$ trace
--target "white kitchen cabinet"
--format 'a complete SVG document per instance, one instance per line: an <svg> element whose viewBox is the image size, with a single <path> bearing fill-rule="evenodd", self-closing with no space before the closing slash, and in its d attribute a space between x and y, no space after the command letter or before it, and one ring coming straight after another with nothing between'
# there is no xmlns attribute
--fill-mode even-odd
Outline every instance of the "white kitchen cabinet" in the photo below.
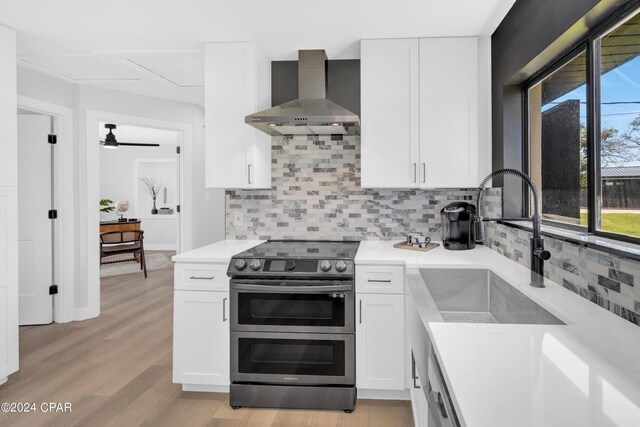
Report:
<svg viewBox="0 0 640 427"><path fill-rule="evenodd" d="M356 386L360 389L385 390L405 390L404 373L404 296L391 294L357 294L356 353Z"/></svg>
<svg viewBox="0 0 640 427"><path fill-rule="evenodd" d="M178 290L174 292L174 337L173 382L189 386L228 386L230 370L229 304L229 292L186 291Z"/></svg>
<svg viewBox="0 0 640 427"><path fill-rule="evenodd" d="M479 185L478 169L479 164L478 93L478 38L428 38L420 40L420 148L421 186L435 187L475 187Z"/></svg>
<svg viewBox="0 0 640 427"><path fill-rule="evenodd" d="M210 43L205 46L205 102L206 186L214 188L227 188L250 189L271 187L271 137L245 123L245 116L270 107L271 103L271 72L270 61L258 46L251 42L234 42L232 43Z"/></svg>
<svg viewBox="0 0 640 427"><path fill-rule="evenodd" d="M422 388L416 388L412 387L410 390L411 398L412 411L414 422L414 427L429 427L429 411L427 399L425 394Z"/></svg>
<svg viewBox="0 0 640 427"><path fill-rule="evenodd" d="M356 266L356 293L378 293L403 294L404 290L404 266L399 265L389 266L382 266L366 265L366 266Z"/></svg>
<svg viewBox="0 0 640 427"><path fill-rule="evenodd" d="M377 40L362 40L361 45L361 166L362 186L366 188L418 188L419 133L419 39L379 39Z"/></svg>
<svg viewBox="0 0 640 427"><path fill-rule="evenodd" d="M485 111L490 108L490 74L488 70L490 48L488 40L472 37L462 38L437 38L386 40L362 40L361 45L361 72L362 88L361 103L362 187L369 188L461 188L477 187L490 170L490 118Z"/></svg>
<svg viewBox="0 0 640 427"><path fill-rule="evenodd" d="M174 269L174 290L181 290L206 291L218 291L227 292L229 288L229 279L227 275L228 263L184 263L180 262L175 264Z"/></svg>

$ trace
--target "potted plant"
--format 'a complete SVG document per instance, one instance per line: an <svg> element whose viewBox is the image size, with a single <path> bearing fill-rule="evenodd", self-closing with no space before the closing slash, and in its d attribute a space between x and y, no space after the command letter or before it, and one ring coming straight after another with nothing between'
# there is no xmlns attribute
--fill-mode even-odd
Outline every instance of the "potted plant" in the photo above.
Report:
<svg viewBox="0 0 640 427"><path fill-rule="evenodd" d="M109 199L101 199L99 203L100 207L100 212L109 213L113 211L115 209L113 205L113 201Z"/></svg>

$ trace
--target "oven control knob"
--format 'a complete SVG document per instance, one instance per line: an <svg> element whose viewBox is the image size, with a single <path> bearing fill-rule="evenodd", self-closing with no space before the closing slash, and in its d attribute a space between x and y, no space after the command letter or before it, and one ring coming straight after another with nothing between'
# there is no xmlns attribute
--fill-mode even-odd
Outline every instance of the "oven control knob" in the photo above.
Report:
<svg viewBox="0 0 640 427"><path fill-rule="evenodd" d="M246 261L243 259L239 259L235 261L234 265L236 269L236 270L241 271L245 269L247 265Z"/></svg>
<svg viewBox="0 0 640 427"><path fill-rule="evenodd" d="M262 263L261 260L257 259L253 259L250 263L249 266L252 270L256 271L260 269L262 267Z"/></svg>
<svg viewBox="0 0 640 427"><path fill-rule="evenodd" d="M332 267L330 261L326 260L324 260L320 262L320 267L321 271L326 272L330 271Z"/></svg>
<svg viewBox="0 0 640 427"><path fill-rule="evenodd" d="M296 265L294 260L287 260L285 263L285 269L289 271L294 270L295 266Z"/></svg>
<svg viewBox="0 0 640 427"><path fill-rule="evenodd" d="M336 262L336 270L341 273L347 270L347 265L345 261L340 260Z"/></svg>

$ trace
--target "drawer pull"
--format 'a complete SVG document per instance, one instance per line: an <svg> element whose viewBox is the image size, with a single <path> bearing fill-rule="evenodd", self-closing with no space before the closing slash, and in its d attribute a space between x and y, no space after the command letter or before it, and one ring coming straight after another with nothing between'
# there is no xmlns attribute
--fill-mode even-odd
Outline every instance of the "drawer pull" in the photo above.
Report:
<svg viewBox="0 0 640 427"><path fill-rule="evenodd" d="M215 276L208 276L204 277L198 276L192 276L194 275L190 276L190 280L213 280Z"/></svg>
<svg viewBox="0 0 640 427"><path fill-rule="evenodd" d="M391 283L391 279L368 279L368 282L373 283Z"/></svg>
<svg viewBox="0 0 640 427"><path fill-rule="evenodd" d="M223 321L224 323L227 319L226 310L226 303L227 299L226 296L223 300L222 304L223 312Z"/></svg>

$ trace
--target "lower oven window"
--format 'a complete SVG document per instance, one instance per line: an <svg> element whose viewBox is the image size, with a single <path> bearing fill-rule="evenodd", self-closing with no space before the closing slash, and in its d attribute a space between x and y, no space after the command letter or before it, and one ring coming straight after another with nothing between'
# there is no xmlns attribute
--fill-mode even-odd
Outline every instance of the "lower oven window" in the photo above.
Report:
<svg viewBox="0 0 640 427"><path fill-rule="evenodd" d="M243 325L279 325L302 326L319 326L340 327L345 325L345 301L344 294L317 294L247 293L241 292L238 296L238 324Z"/></svg>
<svg viewBox="0 0 640 427"><path fill-rule="evenodd" d="M239 338L238 345L239 373L268 374L308 375L319 376L345 376L345 341L289 339Z"/></svg>

